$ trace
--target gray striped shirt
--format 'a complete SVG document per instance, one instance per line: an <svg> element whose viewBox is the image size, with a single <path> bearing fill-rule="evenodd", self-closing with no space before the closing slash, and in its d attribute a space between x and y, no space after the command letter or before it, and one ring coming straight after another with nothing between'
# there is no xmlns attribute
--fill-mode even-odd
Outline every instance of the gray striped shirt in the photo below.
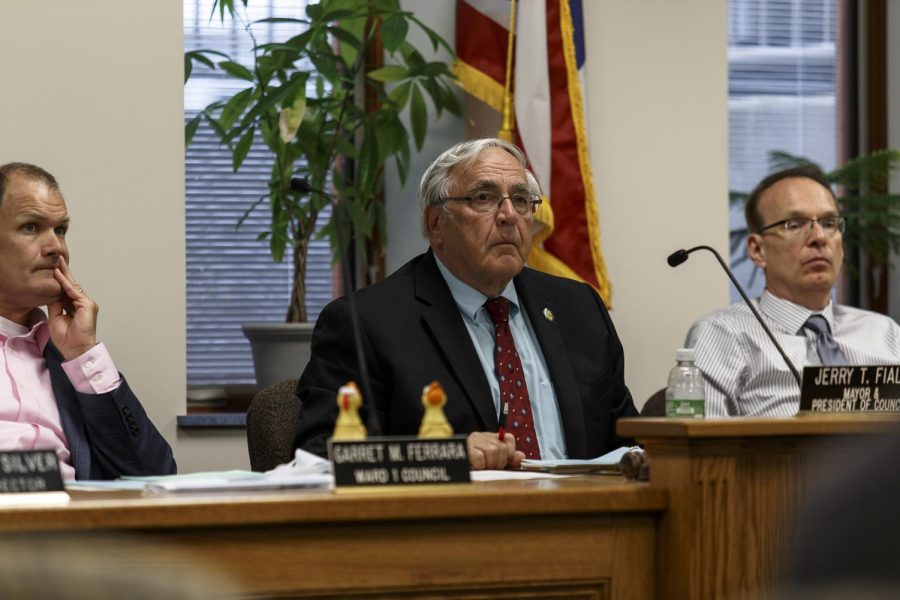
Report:
<svg viewBox="0 0 900 600"><path fill-rule="evenodd" d="M798 412L800 391L789 369L747 306L741 301L726 309L710 313L694 323L688 333L685 345L696 349L696 363L705 378L706 412L708 417L745 416L792 416ZM900 328L895 321L883 315L830 302L821 313L829 323L833 335L851 364L865 365L886 364L900 364ZM802 327L813 311L765 291L754 304L796 368L802 372L803 367L821 364L816 349L815 334Z"/></svg>

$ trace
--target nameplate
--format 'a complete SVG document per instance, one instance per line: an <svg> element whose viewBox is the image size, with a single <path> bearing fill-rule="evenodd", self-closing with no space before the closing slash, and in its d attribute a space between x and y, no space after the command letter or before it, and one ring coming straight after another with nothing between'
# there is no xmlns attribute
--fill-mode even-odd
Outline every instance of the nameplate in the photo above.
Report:
<svg viewBox="0 0 900 600"><path fill-rule="evenodd" d="M469 466L465 435L442 439L421 439L414 437L383 437L369 438L363 441L328 441L328 450L337 487L428 484L470 483Z"/></svg>
<svg viewBox="0 0 900 600"><path fill-rule="evenodd" d="M900 412L900 365L881 365L877 366L821 366L805 367L803 371L800 405L800 410L825 413L862 412Z"/></svg>
<svg viewBox="0 0 900 600"><path fill-rule="evenodd" d="M0 493L31 493L64 491L64 487L56 453L51 450L37 450L35 451L6 451L0 452Z"/></svg>

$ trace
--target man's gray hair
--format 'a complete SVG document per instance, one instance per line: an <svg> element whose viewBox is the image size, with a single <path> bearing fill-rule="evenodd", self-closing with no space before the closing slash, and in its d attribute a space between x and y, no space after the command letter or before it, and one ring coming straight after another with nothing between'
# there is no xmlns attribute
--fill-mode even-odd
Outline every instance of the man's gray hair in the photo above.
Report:
<svg viewBox="0 0 900 600"><path fill-rule="evenodd" d="M525 170L529 191L539 195L540 187L536 179L527 167L527 162L522 151L514 144L498 138L483 138L458 143L438 156L425 172L418 187L418 195L420 203L421 231L424 237L429 237L425 214L426 208L430 206L445 206L445 213L448 217L450 212L446 208L446 197L451 195L456 175L474 163L483 151L490 148L500 148L514 157Z"/></svg>
<svg viewBox="0 0 900 600"><path fill-rule="evenodd" d="M1 203L5 195L8 182L10 176L18 174L30 180L40 182L46 185L51 189L58 192L59 190L59 184L53 175L39 166L28 163L18 162L12 162L0 166L0 201Z"/></svg>

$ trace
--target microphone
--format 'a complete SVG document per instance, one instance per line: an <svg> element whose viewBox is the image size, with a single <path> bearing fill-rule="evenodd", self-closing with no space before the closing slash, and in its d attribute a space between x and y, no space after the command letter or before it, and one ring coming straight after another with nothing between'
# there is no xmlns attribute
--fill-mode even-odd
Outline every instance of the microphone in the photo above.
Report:
<svg viewBox="0 0 900 600"><path fill-rule="evenodd" d="M304 178L293 177L290 181L291 190L301 195L312 194L320 195L329 201L333 208L336 221L335 226L338 243L338 257L342 266L342 278L348 301L351 315L351 326L353 333L361 382L363 398L363 403L367 409L367 430L371 436L380 436L382 432L376 414L362 341L361 326L359 320L359 316L355 302L353 281L346 255L346 245L342 227L345 215L341 212L345 210L345 203L325 191L315 188Z"/></svg>
<svg viewBox="0 0 900 600"><path fill-rule="evenodd" d="M750 310L778 351L789 368L798 385L802 390L801 380L801 376L796 368L789 359L785 352L772 333L751 301L743 288L737 280L733 273L716 250L709 246L701 245L688 250L680 249L668 256L667 261L671 267L676 267L685 262L688 258L690 254L698 250L706 250L712 253L716 258L721 266L724 270Z"/></svg>

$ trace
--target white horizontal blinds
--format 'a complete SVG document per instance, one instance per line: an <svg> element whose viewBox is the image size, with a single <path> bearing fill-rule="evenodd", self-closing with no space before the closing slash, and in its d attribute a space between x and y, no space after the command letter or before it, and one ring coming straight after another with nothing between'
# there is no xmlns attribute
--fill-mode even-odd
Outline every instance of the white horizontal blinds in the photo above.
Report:
<svg viewBox="0 0 900 600"><path fill-rule="evenodd" d="M260 139L251 149L239 173L233 173L230 149L221 146L209 126L201 123L186 154L187 379L189 385L254 383L250 349L240 329L243 322L284 321L290 294L291 274L289 253L282 264L273 263L267 241L257 241L257 235L268 228L270 217L268 201L262 202L236 231L236 224L245 211L265 193L272 160ZM242 64L249 65L252 42L241 23L221 22L217 11L211 19L213 0L184 0L184 50L213 49L223 51ZM230 96L249 85L195 62L192 76L185 88L185 117L188 121L211 102ZM327 240L312 242L307 282L307 305L309 320L314 320L325 303L332 299L332 278ZM246 17L251 21L271 16L304 17L304 3L293 0L250 1ZM256 43L285 39L301 31L296 24L255 25ZM328 221L328 213L320 215L320 224Z"/></svg>
<svg viewBox="0 0 900 600"><path fill-rule="evenodd" d="M730 0L728 13L729 109L729 189L748 193L769 171L769 151L780 150L807 157L828 169L834 168L836 160L837 134L835 111L836 69L836 20L838 16L838 0ZM737 277L746 285L750 283L753 272L752 263L746 261L736 268ZM745 227L742 205L731 209L731 229ZM758 295L763 287L763 275L758 272L749 287L752 295ZM732 254L732 260L744 254L743 245ZM740 300L736 291L732 290L732 301Z"/></svg>

